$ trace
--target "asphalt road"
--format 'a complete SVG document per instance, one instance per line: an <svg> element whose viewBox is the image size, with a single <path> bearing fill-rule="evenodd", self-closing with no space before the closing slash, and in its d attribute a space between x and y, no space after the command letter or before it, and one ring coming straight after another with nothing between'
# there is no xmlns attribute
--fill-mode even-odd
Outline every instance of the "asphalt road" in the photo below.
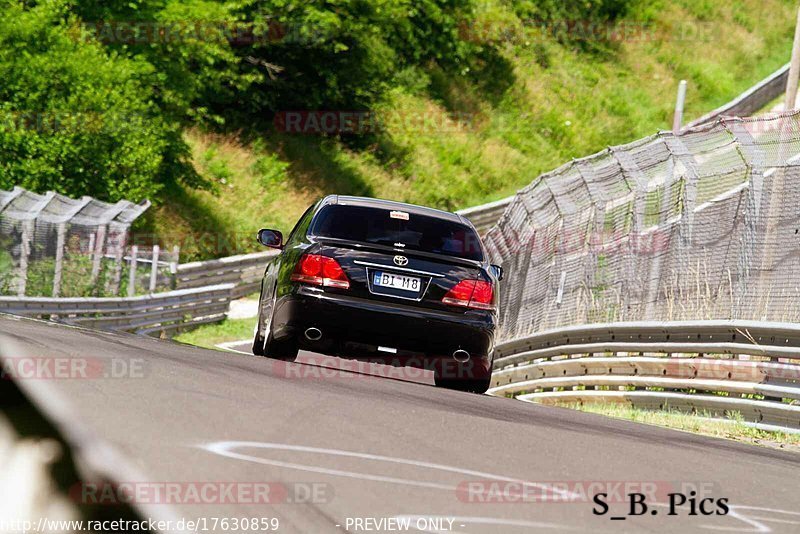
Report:
<svg viewBox="0 0 800 534"><path fill-rule="evenodd" d="M593 531L598 532L698 532L722 529L732 532L800 532L800 455L505 399L436 389L428 384L430 377L386 371L390 378L320 368L306 363L282 364L255 356L196 348L147 338L89 331L0 316L0 334L13 341L13 355L4 344L5 358L66 358L89 364L89 372L50 381L86 424L131 461L144 478L137 487L152 489L138 498L156 500L153 488L164 482L180 488L168 505L176 515L187 519L204 518L207 531L224 532L221 522L212 530L213 518L279 518L278 532L509 532ZM667 516L666 493L695 490L712 499L726 498L731 510L727 515L689 515L689 504L679 508L677 516ZM621 483L655 498L646 514L622 519L628 510ZM206 502L195 504L190 490L237 482L236 504L207 493ZM609 494L610 512L594 516L592 497L601 487ZM265 484L274 503L248 502L248 489L262 496Z"/></svg>

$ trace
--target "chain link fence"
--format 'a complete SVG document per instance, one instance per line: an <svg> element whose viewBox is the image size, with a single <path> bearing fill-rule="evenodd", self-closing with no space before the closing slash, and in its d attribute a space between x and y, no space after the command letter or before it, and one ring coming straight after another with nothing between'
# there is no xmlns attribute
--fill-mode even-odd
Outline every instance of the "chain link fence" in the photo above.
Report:
<svg viewBox="0 0 800 534"><path fill-rule="evenodd" d="M506 340L565 325L600 322L650 320L746 319L788 321L800 321L800 156L800 114L793 112L770 117L724 119L675 135L665 132L574 161L539 177L517 194L496 225L488 231L485 241L493 262L503 265L506 273L500 296L502 327L500 338Z"/></svg>
<svg viewBox="0 0 800 534"><path fill-rule="evenodd" d="M89 197L74 199L50 192L41 195L16 187L11 191L0 191L0 295L55 296L112 296L126 293L126 283L132 277L123 275L129 226L150 206L149 202L138 204L123 200L112 205ZM144 271L133 278L148 276Z"/></svg>

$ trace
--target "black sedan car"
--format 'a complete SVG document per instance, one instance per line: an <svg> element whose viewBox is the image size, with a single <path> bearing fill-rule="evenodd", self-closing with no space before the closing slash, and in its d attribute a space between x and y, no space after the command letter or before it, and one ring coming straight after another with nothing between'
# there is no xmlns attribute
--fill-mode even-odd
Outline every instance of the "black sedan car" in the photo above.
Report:
<svg viewBox="0 0 800 534"><path fill-rule="evenodd" d="M328 196L309 207L285 241L279 231L262 229L257 236L261 244L282 250L267 266L262 283L253 353L292 362L300 349L400 366L420 367L433 370L437 386L482 393L489 389L497 315L497 292L503 269L488 263L484 248L473 225L461 215L397 202L349 196Z"/></svg>

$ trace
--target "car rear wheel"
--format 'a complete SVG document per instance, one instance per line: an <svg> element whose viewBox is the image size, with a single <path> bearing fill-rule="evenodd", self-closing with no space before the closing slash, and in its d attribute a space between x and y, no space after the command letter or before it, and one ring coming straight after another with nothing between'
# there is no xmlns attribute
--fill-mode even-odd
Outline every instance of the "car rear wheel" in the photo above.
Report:
<svg viewBox="0 0 800 534"><path fill-rule="evenodd" d="M266 339L258 333L259 329L257 325L254 339L252 351L254 355L264 356L270 358L283 361L292 362L296 360L299 350L297 341L293 338L289 338L279 341L274 339L271 331L272 327L271 320L266 330ZM260 311L258 320L260 325L261 320Z"/></svg>
<svg viewBox="0 0 800 534"><path fill-rule="evenodd" d="M265 343L264 337L257 333L254 335L254 339L252 349L252 354L260 356L264 356L264 341Z"/></svg>
<svg viewBox="0 0 800 534"><path fill-rule="evenodd" d="M453 378L443 378L434 374L435 386L453 390L469 392L479 394L483 394L489 389L491 381L491 376L477 379Z"/></svg>
<svg viewBox="0 0 800 534"><path fill-rule="evenodd" d="M297 342L294 338L290 338L279 341L275 340L270 333L264 346L264 356L274 359L290 362L294 362L298 355L299 350Z"/></svg>
<svg viewBox="0 0 800 534"><path fill-rule="evenodd" d="M265 341L264 336L260 334L261 326L262 322L261 307L261 302L259 298L259 307L257 321L254 331L254 337L252 349L252 354L259 356L265 356L264 349Z"/></svg>

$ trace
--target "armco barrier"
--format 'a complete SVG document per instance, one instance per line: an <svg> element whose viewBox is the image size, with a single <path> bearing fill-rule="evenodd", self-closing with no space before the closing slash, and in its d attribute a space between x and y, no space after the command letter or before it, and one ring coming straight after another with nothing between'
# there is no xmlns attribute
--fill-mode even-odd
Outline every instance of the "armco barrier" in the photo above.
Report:
<svg viewBox="0 0 800 534"><path fill-rule="evenodd" d="M733 100L716 109L685 125L683 129L688 129L705 124L711 123L722 117L743 117L753 115L761 110L772 101L784 93L788 78L789 66L788 63L763 80L738 96Z"/></svg>
<svg viewBox="0 0 800 534"><path fill-rule="evenodd" d="M181 264L177 267L176 278L176 289L183 289L195 288L225 283L232 283L236 286L233 292L232 298L238 298L259 290L261 280L268 260L279 253L275 250L233 256L211 260Z"/></svg>
<svg viewBox="0 0 800 534"><path fill-rule="evenodd" d="M514 197L512 196L497 201L465 209L455 212L470 220L481 236L497 222Z"/></svg>
<svg viewBox="0 0 800 534"><path fill-rule="evenodd" d="M29 317L56 320L63 323L101 329L149 334L167 332L224 319L236 287L232 282L197 288L178 290L142 296L114 298L58 298L36 297L0 297L0 312Z"/></svg>
<svg viewBox="0 0 800 534"><path fill-rule="evenodd" d="M495 395L512 395L522 400L551 404L568 403L619 402L646 409L670 408L684 411L707 412L714 416L725 416L738 411L744 420L800 429L800 324L744 321L694 321L690 322L628 322L574 326L554 329L497 345L491 393Z"/></svg>

